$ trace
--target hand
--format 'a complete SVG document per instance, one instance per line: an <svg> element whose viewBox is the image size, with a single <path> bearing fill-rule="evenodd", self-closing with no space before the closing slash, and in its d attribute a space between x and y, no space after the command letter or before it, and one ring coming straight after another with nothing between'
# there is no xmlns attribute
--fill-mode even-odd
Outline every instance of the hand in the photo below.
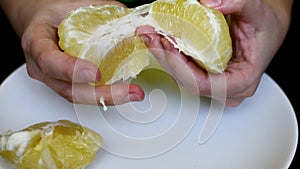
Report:
<svg viewBox="0 0 300 169"><path fill-rule="evenodd" d="M98 67L90 62L72 57L61 51L58 45L57 28L59 24L70 10L83 6L94 4L112 4L123 5L117 1L83 0L24 0L0 0L1 6L6 13L16 31L22 39L22 45L25 55L28 74L33 78L45 83L57 93L71 102L84 104L101 105L99 101L102 96L107 105L121 104L130 101L138 101L144 99L144 92L139 86L132 84L119 84L95 87L87 83L92 82L99 81L101 77Z"/></svg>
<svg viewBox="0 0 300 169"><path fill-rule="evenodd" d="M225 100L227 106L238 106L245 98L250 97L255 93L262 75L283 41L287 32L289 25L292 0L278 0L274 1L260 0L245 0L237 1L223 0L219 3L212 3L218 0L203 0L199 2L204 5L218 9L225 15L231 15L231 21L230 26L231 32L231 36L233 40L233 56L224 74L209 74L198 66L186 56L178 51L169 41L157 33L150 26L145 26L138 28L137 33L143 38L147 45L160 63L174 78L177 82L194 94L198 95L211 97L221 100L222 92L226 94Z"/></svg>

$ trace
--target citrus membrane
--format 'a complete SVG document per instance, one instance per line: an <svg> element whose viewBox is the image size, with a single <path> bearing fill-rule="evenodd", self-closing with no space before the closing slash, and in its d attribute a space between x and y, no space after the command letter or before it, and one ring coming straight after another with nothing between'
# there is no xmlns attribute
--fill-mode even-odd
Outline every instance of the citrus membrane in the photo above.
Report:
<svg viewBox="0 0 300 169"><path fill-rule="evenodd" d="M58 34L60 38L59 45L64 51L73 56L80 58L85 59L98 65L101 72L102 80L96 84L100 85L105 84L111 84L120 79L126 80L126 77L133 77L140 73L140 72L145 66L149 64L149 55L151 55L147 49L147 47L139 37L135 36L135 29L139 26L144 24L143 16L134 13L134 9L125 8L120 6L112 5L96 5L78 8L70 12L58 27ZM139 55L135 55L133 54L140 51L145 51ZM134 55L130 59L126 58L132 54ZM136 65L133 68L132 65Z"/></svg>
<svg viewBox="0 0 300 169"><path fill-rule="evenodd" d="M168 38L168 39L174 46L187 55L192 57L198 64L210 72L215 73L221 73L226 69L228 61L229 61L232 55L232 44L227 22L223 14L217 10L203 6L196 0L178 0L174 1L166 0L159 0L161 1L156 1L151 5L150 12L150 17L155 21L152 21L158 25L155 27L157 32Z"/></svg>
<svg viewBox="0 0 300 169"><path fill-rule="evenodd" d="M43 122L34 124L18 131L9 131L0 135L0 155L10 164L14 167L21 169L83 169L93 161L97 152L102 144L102 137L94 131L79 124L66 120L60 120L52 122Z"/></svg>
<svg viewBox="0 0 300 169"><path fill-rule="evenodd" d="M126 80L132 77L136 77L143 69L149 65L152 55L145 44L135 32L138 26L149 25L155 28L155 31L165 37L180 51L194 59L201 67L210 72L215 73L222 73L226 68L227 64L231 57L232 53L232 44L227 22L223 14L217 10L203 6L196 0L157 0L157 1L132 8L127 8L115 5L93 5L79 8L72 11L68 14L58 27L59 45L65 52L75 57L85 59L98 65L101 73L101 81L96 83L96 85L112 84L119 80Z"/></svg>

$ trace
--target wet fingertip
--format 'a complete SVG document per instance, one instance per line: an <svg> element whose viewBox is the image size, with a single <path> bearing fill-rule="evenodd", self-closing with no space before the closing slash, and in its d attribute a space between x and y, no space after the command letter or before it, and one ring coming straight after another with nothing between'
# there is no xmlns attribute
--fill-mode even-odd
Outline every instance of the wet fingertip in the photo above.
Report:
<svg viewBox="0 0 300 169"><path fill-rule="evenodd" d="M139 34L139 36L146 44L147 45L151 42L151 38L148 36L144 34Z"/></svg>
<svg viewBox="0 0 300 169"><path fill-rule="evenodd" d="M131 84L129 90L128 99L127 97L128 101L141 101L143 100L145 95L143 90L137 85L133 84Z"/></svg>
<svg viewBox="0 0 300 169"><path fill-rule="evenodd" d="M130 93L128 96L129 101L142 101L143 100L143 96L138 95L140 94L134 93Z"/></svg>
<svg viewBox="0 0 300 169"><path fill-rule="evenodd" d="M165 49L169 51L171 51L173 48L172 44L170 43L168 39L164 38L161 38L161 42L164 48Z"/></svg>
<svg viewBox="0 0 300 169"><path fill-rule="evenodd" d="M215 7L219 6L222 2L222 0L203 0L203 4L204 4L209 7Z"/></svg>

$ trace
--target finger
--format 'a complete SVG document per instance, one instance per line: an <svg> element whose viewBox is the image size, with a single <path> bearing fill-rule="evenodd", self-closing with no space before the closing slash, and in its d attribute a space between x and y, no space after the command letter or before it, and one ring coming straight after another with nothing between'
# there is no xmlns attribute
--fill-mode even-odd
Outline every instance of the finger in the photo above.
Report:
<svg viewBox="0 0 300 169"><path fill-rule="evenodd" d="M31 25L24 34L22 41L22 45L24 49L26 57L32 57L39 69L43 74L52 78L58 79L71 82L94 82L100 80L100 73L96 65L84 60L74 58L68 55L61 51L57 44L57 39L52 37L56 37L56 29L52 28L46 30L44 25Z"/></svg>
<svg viewBox="0 0 300 169"><path fill-rule="evenodd" d="M174 78L180 85L188 89L192 93L196 95L207 96L217 99L223 102L226 102L227 94L226 76L223 74L216 75L208 73L201 68L189 57L178 51L166 38L160 37L156 37L156 39L160 39L160 41L149 40L147 39L145 40L150 48L150 49L160 63ZM152 29L143 28L143 30L139 29L138 32L140 34L144 33L148 36L152 34ZM234 86L230 91L231 96L236 95L235 91L239 89L237 84L241 83L237 83L235 84L230 84L230 86ZM229 104L234 104L234 101L239 102L240 98L231 98Z"/></svg>
<svg viewBox="0 0 300 169"><path fill-rule="evenodd" d="M238 16L235 19L241 20L245 22L258 22L257 17L261 17L261 16L265 15L267 9L265 9L266 5L263 5L264 1L257 0L253 1L243 0L234 1L230 0L200 0L200 3L206 6L214 8L220 11L224 14L227 15Z"/></svg>
<svg viewBox="0 0 300 169"><path fill-rule="evenodd" d="M206 86L209 86L206 73L196 65L195 65L194 61L190 59L182 53L177 50L169 40L157 34L154 30L154 28L147 26L149 27L141 27L137 29L137 34L144 39L148 47L153 54L166 71L168 71L178 83L189 90L193 93L199 95L201 92L201 95L209 95L210 89ZM198 86L201 85L201 88Z"/></svg>
<svg viewBox="0 0 300 169"><path fill-rule="evenodd" d="M229 83L228 85L230 86L230 85L232 86L228 88L227 96L225 104L230 107L235 107L239 105L247 98L251 97L255 93L256 89L257 86L253 85L251 86L247 86L249 85L245 84L246 87L236 86L238 85L233 85ZM237 87L233 90L229 89L233 86Z"/></svg>
<svg viewBox="0 0 300 169"><path fill-rule="evenodd" d="M236 107L240 105L245 99L246 98L240 97L238 98L227 98L225 104L226 106L231 107Z"/></svg>
<svg viewBox="0 0 300 169"><path fill-rule="evenodd" d="M221 5L222 4L222 0L200 0L200 2L201 4L206 6L209 7L217 7Z"/></svg>
<svg viewBox="0 0 300 169"><path fill-rule="evenodd" d="M207 96L218 100L225 103L227 106L234 107L238 105L247 97L251 96L256 89L247 86L252 83L247 80L252 78L243 79L235 77L245 77L242 73L246 73L244 69L251 70L243 60L238 60L232 61L225 73L226 74L211 74L204 71L199 67L191 60L186 56L181 53L176 49L173 46L168 40L161 37L157 37L155 38L160 39L159 43L150 39L150 41L147 36L145 40L146 41L151 50L159 61L161 65L164 65L164 68L168 68L168 72L170 72L176 81L196 95ZM147 28L143 28L136 30L140 35L144 33L149 36L149 34L153 34L154 30Z"/></svg>
<svg viewBox="0 0 300 169"><path fill-rule="evenodd" d="M168 71L170 70L167 64L166 65L165 57L166 59L165 54L164 47L162 46L161 41L162 36L155 32L154 28L150 26L142 26L137 28L136 33L139 37L141 37L147 46L150 51L161 65L166 71Z"/></svg>
<svg viewBox="0 0 300 169"><path fill-rule="evenodd" d="M235 1L233 2L230 0L200 0L200 3L208 7L214 8L220 11L224 14L226 15L231 14L240 14L243 8L244 2L245 4L244 0Z"/></svg>
<svg viewBox="0 0 300 169"><path fill-rule="evenodd" d="M56 79L47 78L43 78L43 82L54 91L61 96L67 100L72 103L80 104L97 105L102 105L103 103L99 99L103 98L106 105L117 105L132 101L140 101L144 99L144 92L138 85L132 84L122 84L110 85L100 86L96 87L88 84L78 83L72 83Z"/></svg>
<svg viewBox="0 0 300 169"><path fill-rule="evenodd" d="M210 94L210 81L209 81L207 72L202 69L202 68L198 66L192 58L183 54L183 53L178 51L166 38L162 38L161 42L166 52L165 59L166 63L170 69L170 73L177 81L180 84L184 87L188 89L192 93L196 95L200 95L207 96Z"/></svg>
<svg viewBox="0 0 300 169"><path fill-rule="evenodd" d="M137 85L133 84L123 84L107 85L95 87L90 85L82 84L73 84L72 89L72 102L77 103L95 105L117 105L132 101L140 101L144 99L144 93L142 89ZM100 100L103 99L104 103Z"/></svg>
<svg viewBox="0 0 300 169"><path fill-rule="evenodd" d="M212 95L216 94L216 96L220 96L221 93L222 94L226 94L226 105L231 106L229 107L234 107L238 105L245 99L254 95L260 81L261 76L257 74L256 69L252 67L250 63L248 63L245 61L231 61L227 67L227 68L224 73L220 74L214 74L210 75L210 80L212 83ZM222 93L222 91L226 91L226 93Z"/></svg>

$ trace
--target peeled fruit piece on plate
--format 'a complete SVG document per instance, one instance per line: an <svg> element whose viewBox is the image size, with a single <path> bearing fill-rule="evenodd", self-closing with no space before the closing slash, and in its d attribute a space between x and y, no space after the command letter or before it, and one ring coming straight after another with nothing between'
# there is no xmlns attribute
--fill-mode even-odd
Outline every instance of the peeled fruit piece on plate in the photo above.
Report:
<svg viewBox="0 0 300 169"><path fill-rule="evenodd" d="M11 165L19 169L83 169L93 161L97 152L102 144L102 136L90 129L79 124L66 120L59 120L54 122L43 122L32 125L19 131L9 131L6 133L0 135L0 155Z"/></svg>
<svg viewBox="0 0 300 169"><path fill-rule="evenodd" d="M68 14L58 27L59 45L61 49L72 56L88 60L98 65L100 70L102 79L97 85L107 84L111 84L119 80L137 76L144 68L150 64L151 54L144 43L135 32L139 26L148 25L154 27L156 32L167 38L173 45L186 55L191 57L202 67L208 71L214 73L222 73L226 68L232 54L232 44L228 25L224 16L220 11L203 6L196 0L157 0L153 2L133 8L126 8L114 5L93 5L79 8L72 11Z"/></svg>

